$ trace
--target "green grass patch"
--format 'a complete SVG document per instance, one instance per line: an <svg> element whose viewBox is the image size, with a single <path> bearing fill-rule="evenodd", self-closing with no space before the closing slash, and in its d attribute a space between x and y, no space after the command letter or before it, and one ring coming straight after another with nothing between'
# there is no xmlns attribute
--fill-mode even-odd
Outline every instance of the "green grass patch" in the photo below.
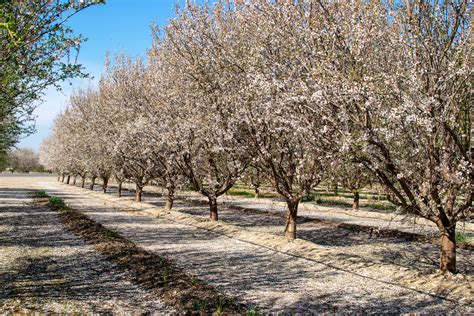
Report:
<svg viewBox="0 0 474 316"><path fill-rule="evenodd" d="M302 202L313 202L317 200L318 198L319 192L317 196L315 193L310 193L309 195L304 198L303 198Z"/></svg>
<svg viewBox="0 0 474 316"><path fill-rule="evenodd" d="M369 203L364 205L366 207L379 210L394 211L398 208L396 207L398 206L390 204L374 203Z"/></svg>
<svg viewBox="0 0 474 316"><path fill-rule="evenodd" d="M49 204L53 209L58 210L67 210L69 209L62 198L55 196L51 196L49 199Z"/></svg>
<svg viewBox="0 0 474 316"><path fill-rule="evenodd" d="M339 206L348 207L352 207L352 204L344 201L338 200L334 200L317 198L315 201L316 204L320 205Z"/></svg>
<svg viewBox="0 0 474 316"><path fill-rule="evenodd" d="M39 191L35 192L35 198L47 198L50 196L44 191Z"/></svg>
<svg viewBox="0 0 474 316"><path fill-rule="evenodd" d="M316 193L318 196L331 197L332 197L353 198L353 194L349 192L342 192L340 191L336 196L333 191L326 192L316 189ZM367 193L360 193L360 199L370 200L383 201L387 200L385 196L385 195L378 196L377 194Z"/></svg>
<svg viewBox="0 0 474 316"><path fill-rule="evenodd" d="M228 190L226 194L228 195L235 196L254 197L255 197L255 191L251 190L243 189L238 189L234 188L229 190ZM259 198L276 198L280 197L279 194L273 192L269 192L265 191L265 192L260 191L259 194Z"/></svg>
<svg viewBox="0 0 474 316"><path fill-rule="evenodd" d="M471 238L468 236L460 232L456 232L455 235L455 239L457 244L464 244L469 243L471 242Z"/></svg>
<svg viewBox="0 0 474 316"><path fill-rule="evenodd" d="M231 189L227 191L227 195L235 196L239 196L254 197L255 195L255 193L245 190L235 189Z"/></svg>
<svg viewBox="0 0 474 316"><path fill-rule="evenodd" d="M307 197L302 200L302 202L313 202L318 205L337 206L348 207L352 207L352 202L345 201L335 198L329 198L321 197L321 193L310 193ZM365 207L379 210L388 211L392 211L396 210L396 206L391 204L379 203L361 203L361 207ZM350 198L354 198L351 195Z"/></svg>
<svg viewBox="0 0 474 316"><path fill-rule="evenodd" d="M258 307L254 307L250 309L249 309L246 314L248 316L261 316L265 315L265 314L259 311Z"/></svg>

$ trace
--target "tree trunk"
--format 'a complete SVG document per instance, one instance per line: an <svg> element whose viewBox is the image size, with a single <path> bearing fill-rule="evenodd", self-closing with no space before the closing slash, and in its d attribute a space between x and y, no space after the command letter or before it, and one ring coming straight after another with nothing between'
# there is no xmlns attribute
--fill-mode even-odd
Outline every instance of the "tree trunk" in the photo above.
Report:
<svg viewBox="0 0 474 316"><path fill-rule="evenodd" d="M359 208L359 202L360 198L359 193L358 191L354 191L353 208L354 210L358 210Z"/></svg>
<svg viewBox="0 0 474 316"><path fill-rule="evenodd" d="M174 195L175 189L174 184L168 184L167 187L167 194L165 208L167 210L171 210L173 205L174 199Z"/></svg>
<svg viewBox="0 0 474 316"><path fill-rule="evenodd" d="M107 189L108 183L109 178L107 177L102 177L103 183L102 187L103 189L103 193L107 193Z"/></svg>
<svg viewBox="0 0 474 316"><path fill-rule="evenodd" d="M210 213L210 217L211 221L218 221L218 213L217 202L217 198L215 197L209 197L208 200L209 198Z"/></svg>
<svg viewBox="0 0 474 316"><path fill-rule="evenodd" d="M68 174L66 182L66 184L70 184L70 180L71 176Z"/></svg>
<svg viewBox="0 0 474 316"><path fill-rule="evenodd" d="M57 181L59 182L61 177L58 173L58 176Z"/></svg>
<svg viewBox="0 0 474 316"><path fill-rule="evenodd" d="M90 190L94 190L95 183L96 177L92 177L91 181L92 179L92 181L90 185Z"/></svg>
<svg viewBox="0 0 474 316"><path fill-rule="evenodd" d="M443 273L448 271L452 273L456 273L456 245L455 232L455 228L450 229L446 229L442 232L441 241L441 252L440 265L440 269Z"/></svg>
<svg viewBox="0 0 474 316"><path fill-rule="evenodd" d="M121 197L122 195L122 183L120 180L118 183L118 187L117 191L118 197Z"/></svg>
<svg viewBox="0 0 474 316"><path fill-rule="evenodd" d="M135 201L137 202L141 202L142 201L142 197L143 187L138 185L136 185L135 197Z"/></svg>
<svg viewBox="0 0 474 316"><path fill-rule="evenodd" d="M73 179L73 183L72 183L75 187L77 180L77 176L75 175Z"/></svg>
<svg viewBox="0 0 474 316"><path fill-rule="evenodd" d="M290 240L294 240L296 237L296 227L297 211L299 202L291 201L287 201L288 208L286 214L286 222L285 231L284 229L286 239Z"/></svg>
<svg viewBox="0 0 474 316"><path fill-rule="evenodd" d="M259 193L260 191L258 187L255 187L255 193L254 198L259 198Z"/></svg>
<svg viewBox="0 0 474 316"><path fill-rule="evenodd" d="M84 188L85 186L85 176L81 176L81 188Z"/></svg>
<svg viewBox="0 0 474 316"><path fill-rule="evenodd" d="M334 183L333 186L333 191L335 196L338 196L338 183Z"/></svg>
<svg viewBox="0 0 474 316"><path fill-rule="evenodd" d="M63 182L64 184L65 174L63 173L61 178L61 182Z"/></svg>

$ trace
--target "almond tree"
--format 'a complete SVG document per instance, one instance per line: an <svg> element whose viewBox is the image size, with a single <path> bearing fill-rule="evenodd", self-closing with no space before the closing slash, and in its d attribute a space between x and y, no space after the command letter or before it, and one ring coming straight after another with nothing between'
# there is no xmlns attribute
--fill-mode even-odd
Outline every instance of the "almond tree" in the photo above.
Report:
<svg viewBox="0 0 474 316"><path fill-rule="evenodd" d="M99 126L105 123L104 116L96 115L96 110L99 106L100 102L100 95L96 88L91 87L76 91L70 98L71 107L78 115L68 123L72 125L71 128L76 137L81 140L81 148L83 151L80 156L86 167L86 170L91 179L90 190L94 189L96 179L99 177L102 179L102 189L105 194L112 170L111 163L110 147L102 141Z"/></svg>
<svg viewBox="0 0 474 316"><path fill-rule="evenodd" d="M154 39L154 50L150 53L150 57L160 59L163 64L162 85L167 107L160 110L168 117L162 122L170 128L167 137L168 147L173 154L177 166L191 181L195 188L209 200L211 220L218 220L217 198L232 187L249 163L249 155L246 149L246 141L235 110L236 104L232 97L232 87L237 88L237 83L231 79L232 72L222 68L219 45L225 42L221 28L224 27L224 17L213 14L211 8L189 5L170 24L165 30L165 36L163 41L156 33Z"/></svg>
<svg viewBox="0 0 474 316"><path fill-rule="evenodd" d="M104 118L104 123L99 128L103 142L107 143L111 149L111 156L114 163L115 176L122 176L133 181L136 187L135 194L135 201L141 201L144 186L157 175L161 166L156 164L156 151L151 141L152 122L148 118L147 110L150 100L148 90L151 88L147 79L147 67L141 60L134 61L123 55L118 55L114 67L108 64L106 72L101 80L100 86L101 104L96 107L96 115Z"/></svg>
<svg viewBox="0 0 474 316"><path fill-rule="evenodd" d="M342 159L337 162L333 164L330 174L330 178L337 183L341 183L343 187L351 191L353 195L353 203L352 207L355 211L359 209L360 199L360 193L362 189L372 183L373 177L369 170L361 163L357 163L349 159Z"/></svg>
<svg viewBox="0 0 474 316"><path fill-rule="evenodd" d="M268 178L276 190L285 200L288 206L286 214L285 235L288 239L296 239L296 223L298 206L302 199L322 180L337 152L337 134L328 122L328 113L318 109L319 104L313 96L321 89L322 82L318 71L320 65L318 46L314 44L314 30L326 23L321 16L316 17L307 13L310 8L305 2L279 2L273 3L256 1L243 4L235 4L237 26L234 31L241 35L234 36L240 43L227 49L228 57L238 67L233 67L235 73L245 84L245 90L238 92L241 104L239 111L248 135L248 141L255 158L255 163Z"/></svg>
<svg viewBox="0 0 474 316"><path fill-rule="evenodd" d="M336 50L328 64L332 65L331 73L339 93L327 93L327 102L339 105L340 121L352 126L346 138L347 148L370 170L374 173L389 193L389 199L406 212L428 219L436 224L441 234L441 252L440 271L456 272L456 223L462 219L468 219L471 215L474 184L474 167L473 163L471 95L472 85L472 47L470 21L472 5L468 0L444 1L417 1L405 0L397 6L361 1L339 6L337 10L328 9L328 22L335 31L334 39Z"/></svg>

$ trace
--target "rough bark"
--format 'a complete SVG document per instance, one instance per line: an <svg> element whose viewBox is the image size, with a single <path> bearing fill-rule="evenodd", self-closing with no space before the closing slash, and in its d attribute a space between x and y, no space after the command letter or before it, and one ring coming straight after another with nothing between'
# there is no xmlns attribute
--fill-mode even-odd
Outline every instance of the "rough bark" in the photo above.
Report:
<svg viewBox="0 0 474 316"><path fill-rule="evenodd" d="M443 272L447 272L456 273L456 245L455 232L455 228L450 229L446 229L442 232L441 241L441 248L440 269Z"/></svg>
<svg viewBox="0 0 474 316"><path fill-rule="evenodd" d="M143 187L138 185L136 185L135 197L135 201L137 202L141 202L142 200Z"/></svg>
<svg viewBox="0 0 474 316"><path fill-rule="evenodd" d="M167 192L165 208L167 210L171 210L173 205L174 199L175 188L173 184L168 184L167 187Z"/></svg>
<svg viewBox="0 0 474 316"><path fill-rule="evenodd" d="M297 211L299 202L291 201L287 201L288 208L286 214L286 224L284 232L285 232L285 238L289 240L294 240L296 237L296 227Z"/></svg>
<svg viewBox="0 0 474 316"><path fill-rule="evenodd" d="M93 190L94 189L96 177L92 177L90 186L90 190Z"/></svg>
<svg viewBox="0 0 474 316"><path fill-rule="evenodd" d="M353 208L354 210L358 210L359 208L360 195L358 191L354 191Z"/></svg>
<svg viewBox="0 0 474 316"><path fill-rule="evenodd" d="M118 187L117 191L118 197L121 197L122 195L122 183L120 180L118 183Z"/></svg>
<svg viewBox="0 0 474 316"><path fill-rule="evenodd" d="M106 193L107 192L107 188L109 179L108 177L102 177L103 183L102 185L103 193Z"/></svg>
<svg viewBox="0 0 474 316"><path fill-rule="evenodd" d="M217 202L217 198L215 197L208 197L209 201L210 213L210 217L211 221L218 221L218 213Z"/></svg>
<svg viewBox="0 0 474 316"><path fill-rule="evenodd" d="M254 196L255 198L259 198L259 195L260 191L258 187L255 187L255 195Z"/></svg>

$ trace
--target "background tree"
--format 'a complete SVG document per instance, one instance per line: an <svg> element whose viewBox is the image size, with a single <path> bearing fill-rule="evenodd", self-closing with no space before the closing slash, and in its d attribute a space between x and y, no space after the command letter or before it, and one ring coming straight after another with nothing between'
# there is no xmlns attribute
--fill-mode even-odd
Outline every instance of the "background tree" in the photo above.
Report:
<svg viewBox="0 0 474 316"><path fill-rule="evenodd" d="M20 172L24 172L28 173L34 171L40 172L44 171L44 167L40 163L38 154L31 149L27 148L20 148L13 151L9 152L7 160L8 162L8 166L13 173L15 171Z"/></svg>
<svg viewBox="0 0 474 316"><path fill-rule="evenodd" d="M373 175L366 168L362 163L358 163L346 158L347 159L342 159L332 164L330 174L330 178L333 182L342 184L344 188L349 190L353 195L353 209L358 211L360 204L360 193L362 189L372 183L373 179Z"/></svg>
<svg viewBox="0 0 474 316"><path fill-rule="evenodd" d="M34 129L30 123L35 119L32 113L45 88L52 86L59 88L59 83L68 78L85 76L75 57L84 38L73 34L72 29L67 26L67 21L74 15L92 5L104 2L95 0L83 1L64 0L58 1L41 0L37 1L16 1L8 0L0 2L0 158L5 155L7 150L14 145L22 134L31 133Z"/></svg>

